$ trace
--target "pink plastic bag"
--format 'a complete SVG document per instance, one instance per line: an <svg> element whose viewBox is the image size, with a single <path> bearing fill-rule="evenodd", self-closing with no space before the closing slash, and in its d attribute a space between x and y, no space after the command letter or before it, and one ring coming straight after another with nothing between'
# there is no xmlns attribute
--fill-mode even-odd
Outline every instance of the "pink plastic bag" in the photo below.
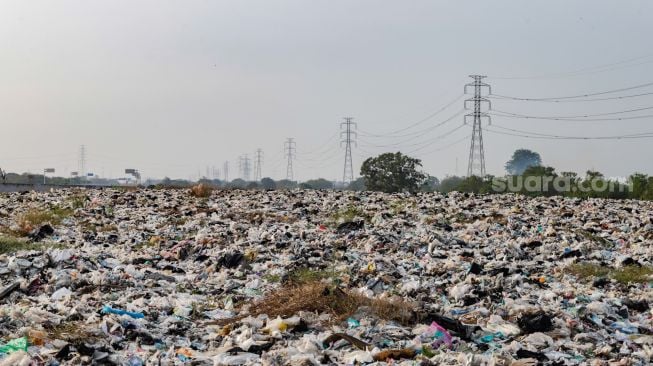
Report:
<svg viewBox="0 0 653 366"><path fill-rule="evenodd" d="M437 323L433 322L424 336L428 338L433 340L432 347L437 348L444 344L450 348L452 345L452 337L448 331Z"/></svg>

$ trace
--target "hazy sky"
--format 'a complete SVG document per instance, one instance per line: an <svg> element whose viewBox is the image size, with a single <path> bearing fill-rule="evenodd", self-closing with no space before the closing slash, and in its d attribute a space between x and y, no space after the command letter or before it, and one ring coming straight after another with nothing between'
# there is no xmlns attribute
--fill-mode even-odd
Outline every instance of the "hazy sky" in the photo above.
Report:
<svg viewBox="0 0 653 366"><path fill-rule="evenodd" d="M443 107L461 95L469 74L485 74L495 93L523 97L563 96L598 92L653 82L652 69L653 2L649 0L437 1L364 1L346 0L276 1L110 0L48 1L0 0L0 166L6 170L39 172L52 166L61 176L78 169L78 149L83 143L87 149L87 169L98 174L121 176L124 168L139 168L145 177L196 177L212 165L221 170L225 161L230 161L230 179L238 176L237 158L261 148L264 152L263 176L284 178L283 141L293 136L297 143L296 178L318 177L341 180L344 152L338 145L336 134L343 116L353 116L360 130L359 148L354 150L355 169L368 154L401 150L422 158L426 171L437 176L452 174L466 172L471 126L466 126L438 139L462 124L462 115L433 128L461 110L462 99L431 119L399 134L405 137L372 138L409 126ZM537 140L488 132L484 135L488 173L503 174L503 166L514 150L523 146L540 152L546 165L582 172L591 167L613 177L639 171L653 174L653 139L604 141ZM609 136L653 131L653 118L618 121L574 122L494 117L493 124L503 127L557 135ZM598 114L653 106L653 95L612 101L577 103L542 103L494 100L493 109L537 116L558 116ZM630 93L653 92L653 87L634 89ZM644 110L627 116L650 115L651 111ZM524 76L536 79L503 79Z"/></svg>

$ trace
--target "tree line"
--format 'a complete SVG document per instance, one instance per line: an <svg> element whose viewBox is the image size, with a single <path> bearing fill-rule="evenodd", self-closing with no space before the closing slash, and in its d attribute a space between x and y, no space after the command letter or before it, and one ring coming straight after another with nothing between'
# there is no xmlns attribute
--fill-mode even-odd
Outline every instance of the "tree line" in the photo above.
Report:
<svg viewBox="0 0 653 366"><path fill-rule="evenodd" d="M455 191L467 193L486 194L516 193L531 196L560 196L580 198L601 198L653 200L653 176L641 173L634 173L624 180L611 179L596 171L588 170L583 177L574 172L557 172L555 168L543 165L541 157L538 153L527 149L517 149L505 165L506 176L449 176L439 179L423 172L421 160L400 153L386 153L366 159L362 164L359 178L346 185L321 178L300 182L285 180L277 180L267 177L257 181L248 181L237 179L227 182L221 180L204 178L195 182L189 180L165 178L160 180L147 180L141 185L156 188L187 188L199 183L217 188L232 189L263 189L267 190L284 189L340 189L356 191L366 190L393 193L406 192L410 193L425 192L436 192L447 193ZM17 183L38 184L43 182L43 175L6 173L2 172L3 183ZM46 184L83 184L88 181L80 177L74 178L46 177ZM116 180L95 180L96 185L120 185Z"/></svg>

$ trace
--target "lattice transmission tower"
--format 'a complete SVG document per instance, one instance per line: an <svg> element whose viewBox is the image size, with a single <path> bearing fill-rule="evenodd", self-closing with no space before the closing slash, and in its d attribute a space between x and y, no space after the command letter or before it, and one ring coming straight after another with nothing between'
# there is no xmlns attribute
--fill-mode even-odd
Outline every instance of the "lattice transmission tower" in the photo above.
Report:
<svg viewBox="0 0 653 366"><path fill-rule="evenodd" d="M296 143L293 138L287 138L284 144L284 150L287 160L286 179L290 181L294 181L293 161L295 157L296 147Z"/></svg>
<svg viewBox="0 0 653 366"><path fill-rule="evenodd" d="M352 144L357 145L356 141L357 133L352 130L357 128L356 123L352 122L353 118L351 117L345 117L345 122L341 123L341 148L344 143L345 149L345 157L343 173L343 183L346 185L352 182L354 178L353 175L352 150Z"/></svg>
<svg viewBox="0 0 653 366"><path fill-rule="evenodd" d="M83 181L87 179L86 167L87 151L85 145L81 145L79 150L78 167L79 173L78 173L82 180Z"/></svg>
<svg viewBox="0 0 653 366"><path fill-rule="evenodd" d="M250 159L248 155L244 155L240 157L239 162L239 167L241 172L241 176L244 181L249 181L250 179L251 166L250 165Z"/></svg>
<svg viewBox="0 0 653 366"><path fill-rule="evenodd" d="M257 149L255 153L254 168L254 181L260 181L262 177L262 170L263 156L263 152L261 148Z"/></svg>
<svg viewBox="0 0 653 366"><path fill-rule="evenodd" d="M487 76L477 75L469 75L474 81L465 85L464 92L467 93L468 88L474 87L474 97L465 100L465 109L469 109L468 104L473 102L473 112L465 115L463 120L467 125L469 117L473 119L473 130L469 156L468 169L468 176L474 176L484 177L486 173L485 159L482 130L482 119L487 118L489 124L491 123L490 116L482 110L482 104L487 103L490 110L491 104L487 98L483 98L482 89L487 87L488 93L491 93L490 85L481 81Z"/></svg>

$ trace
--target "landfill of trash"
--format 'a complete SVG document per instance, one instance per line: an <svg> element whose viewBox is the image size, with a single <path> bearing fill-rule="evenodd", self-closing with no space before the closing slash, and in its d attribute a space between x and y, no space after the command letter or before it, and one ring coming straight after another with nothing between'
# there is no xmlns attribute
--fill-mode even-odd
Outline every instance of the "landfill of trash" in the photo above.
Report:
<svg viewBox="0 0 653 366"><path fill-rule="evenodd" d="M531 197L516 195L484 195L423 193L416 195L337 191L260 191L216 190L201 198L184 189L66 189L48 192L13 193L0 196L0 365L317 365L321 364L468 365L648 365L653 361L653 256L653 202Z"/></svg>

